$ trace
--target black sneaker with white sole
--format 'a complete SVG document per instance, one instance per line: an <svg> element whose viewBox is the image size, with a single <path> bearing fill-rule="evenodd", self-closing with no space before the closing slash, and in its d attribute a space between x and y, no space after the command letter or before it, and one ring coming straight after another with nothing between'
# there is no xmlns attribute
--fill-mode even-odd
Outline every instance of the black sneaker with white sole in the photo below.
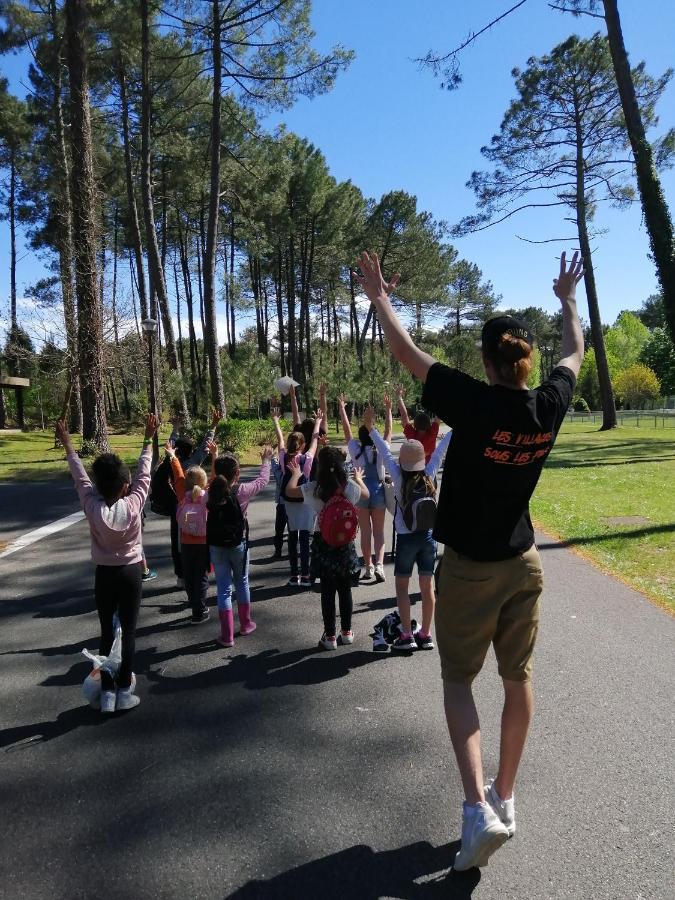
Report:
<svg viewBox="0 0 675 900"><path fill-rule="evenodd" d="M435 646L432 638L430 634L423 637L419 631L415 636L416 641L418 649L423 650L434 650Z"/></svg>
<svg viewBox="0 0 675 900"><path fill-rule="evenodd" d="M405 636L402 635L394 640L390 648L394 651L413 651L417 649L417 644L413 635Z"/></svg>
<svg viewBox="0 0 675 900"><path fill-rule="evenodd" d="M201 613L197 615L193 615L191 618L191 624L196 625L201 624L209 620L210 616L209 609L207 608Z"/></svg>

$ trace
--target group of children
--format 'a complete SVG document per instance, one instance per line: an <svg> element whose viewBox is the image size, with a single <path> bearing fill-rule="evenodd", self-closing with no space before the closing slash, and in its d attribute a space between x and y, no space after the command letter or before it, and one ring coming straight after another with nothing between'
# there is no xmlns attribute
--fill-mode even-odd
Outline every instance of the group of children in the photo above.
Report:
<svg viewBox="0 0 675 900"><path fill-rule="evenodd" d="M356 440L353 435L343 395L338 402L348 453L328 444L326 432L326 390L322 384L319 409L313 417L300 421L294 389L290 390L294 429L284 438L277 409L273 411L278 447L277 457L271 447L262 448L260 472L255 479L241 483L239 462L232 452L219 453L213 439L220 414L214 410L212 426L198 447L178 434L178 423L165 447L166 457L152 477L152 509L170 518L172 555L178 585L185 589L191 610L191 623L198 625L210 619L207 598L209 569L214 569L220 630L216 641L225 648L234 646L233 587L237 602L240 636L247 636L257 628L251 617L247 506L275 475L276 486L275 559L282 557L284 530L288 530L289 585L309 588L319 581L323 627L318 646L329 651L352 642L352 587L361 580L384 582L385 509L392 510L396 535L395 582L401 626L394 650L434 649L430 628L433 614L436 547L432 534L436 510L436 476L451 437L449 432L437 446L438 424L421 415L409 422L401 388L396 393L406 436L396 462L389 445L392 432L392 402L385 396L386 422L383 436L377 432L373 407L366 409ZM64 421L57 422L56 433L63 446L91 532L92 557L96 564L95 598L101 626L101 655L108 655L113 641L113 616L116 612L122 628L122 664L115 677L102 670L101 711L107 713L139 705L132 681L135 632L145 566L141 533L143 509L151 487L152 438L159 424L155 416L148 416L137 472L132 480L127 466L115 454L101 454L92 465L92 483L73 447ZM412 635L408 582L417 564L422 600L422 629ZM355 539L359 528L364 571L356 554ZM209 476L202 465L207 456L211 460ZM336 597L339 605L340 631L336 623Z"/></svg>

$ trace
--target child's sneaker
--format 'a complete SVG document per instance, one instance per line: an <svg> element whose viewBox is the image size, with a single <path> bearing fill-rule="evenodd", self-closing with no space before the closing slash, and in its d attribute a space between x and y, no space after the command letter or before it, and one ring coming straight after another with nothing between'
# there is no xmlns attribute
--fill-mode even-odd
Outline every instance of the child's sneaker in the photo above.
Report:
<svg viewBox="0 0 675 900"><path fill-rule="evenodd" d="M374 576L376 583L384 583L386 580L383 564L379 563L374 566Z"/></svg>
<svg viewBox="0 0 675 900"><path fill-rule="evenodd" d="M373 580L375 572L375 567L372 565L366 565L365 569L361 577L361 580L369 581Z"/></svg>
<svg viewBox="0 0 675 900"><path fill-rule="evenodd" d="M156 571L148 569L147 571L142 573L142 582L148 582L153 580L157 578L158 574Z"/></svg>
<svg viewBox="0 0 675 900"><path fill-rule="evenodd" d="M312 581L310 576L301 576L299 583L301 587L312 588Z"/></svg>
<svg viewBox="0 0 675 900"><path fill-rule="evenodd" d="M299 585L300 583L300 577L298 576L291 576L288 581L287 580L286 586L295 587Z"/></svg>
<svg viewBox="0 0 675 900"><path fill-rule="evenodd" d="M337 650L337 641L335 636L328 636L324 633L321 637L319 641L319 647L326 650Z"/></svg>
<svg viewBox="0 0 675 900"><path fill-rule="evenodd" d="M116 700L116 695L115 691L102 691L100 697L100 710L102 714L109 714L115 712Z"/></svg>
<svg viewBox="0 0 675 900"><path fill-rule="evenodd" d="M391 646L391 650L406 651L413 651L417 649L417 644L415 638L412 633L407 634L402 634L394 640Z"/></svg>
<svg viewBox="0 0 675 900"><path fill-rule="evenodd" d="M195 615L191 616L191 624L196 625L201 624L209 620L210 616L209 610L207 607L202 613Z"/></svg>
<svg viewBox="0 0 675 900"><path fill-rule="evenodd" d="M431 634L423 634L420 630L415 636L416 641L418 649L423 650L434 650L435 646Z"/></svg>
<svg viewBox="0 0 675 900"><path fill-rule="evenodd" d="M508 840L508 832L488 803L481 803L469 807L465 802L463 813L461 848L455 858L453 868L457 871L464 871L471 868L486 866L491 855Z"/></svg>
<svg viewBox="0 0 675 900"><path fill-rule="evenodd" d="M494 778L485 787L485 799L502 823L507 829L510 839L515 833L516 828L515 817L515 804L513 795L510 799L504 801L501 799L494 786Z"/></svg>
<svg viewBox="0 0 675 900"><path fill-rule="evenodd" d="M353 644L354 640L354 634L352 630L342 631L337 639L337 643L341 645L349 645Z"/></svg>
<svg viewBox="0 0 675 900"><path fill-rule="evenodd" d="M116 706L117 711L123 711L131 709L139 705L141 701L140 698L133 693L133 685L125 689L120 689L117 691Z"/></svg>

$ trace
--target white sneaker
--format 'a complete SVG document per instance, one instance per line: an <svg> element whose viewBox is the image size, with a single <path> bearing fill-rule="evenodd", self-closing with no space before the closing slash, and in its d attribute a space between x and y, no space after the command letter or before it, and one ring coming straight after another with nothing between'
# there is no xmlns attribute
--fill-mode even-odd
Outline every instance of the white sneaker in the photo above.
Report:
<svg viewBox="0 0 675 900"><path fill-rule="evenodd" d="M488 803L483 803L471 808L472 812L468 813L465 805L463 814L461 848L457 854L453 866L456 871L464 871L474 867L482 867L488 865L489 857L507 841L509 836L507 828L501 822Z"/></svg>
<svg viewBox="0 0 675 900"><path fill-rule="evenodd" d="M337 650L337 641L335 636L327 636L324 631L319 641L319 647L328 650Z"/></svg>
<svg viewBox="0 0 675 900"><path fill-rule="evenodd" d="M126 689L121 689L117 691L117 698L116 707L117 711L122 711L132 709L140 704L140 698L133 693L133 685Z"/></svg>
<svg viewBox="0 0 675 900"><path fill-rule="evenodd" d="M383 564L379 563L374 566L374 576L377 583L385 583L386 579L384 571Z"/></svg>
<svg viewBox="0 0 675 900"><path fill-rule="evenodd" d="M486 801L509 832L509 838L513 837L516 831L515 814L515 804L513 795L510 799L504 801L501 799L494 786L494 778L485 787L485 795Z"/></svg>
<svg viewBox="0 0 675 900"><path fill-rule="evenodd" d="M337 643L341 645L350 645L354 643L354 634L352 630L342 631L337 637Z"/></svg>
<svg viewBox="0 0 675 900"><path fill-rule="evenodd" d="M372 564L370 565L366 565L365 570L362 576L362 580L371 581L375 576L375 568Z"/></svg>
<svg viewBox="0 0 675 900"><path fill-rule="evenodd" d="M114 713L116 705L116 695L115 691L101 691L100 700L100 707L101 713L106 714Z"/></svg>

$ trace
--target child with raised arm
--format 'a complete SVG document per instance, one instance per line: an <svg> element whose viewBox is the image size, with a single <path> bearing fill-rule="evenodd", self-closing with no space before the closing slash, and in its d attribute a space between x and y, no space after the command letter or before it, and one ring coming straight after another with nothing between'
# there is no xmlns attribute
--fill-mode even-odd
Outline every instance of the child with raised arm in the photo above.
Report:
<svg viewBox="0 0 675 900"><path fill-rule="evenodd" d="M273 558L279 561L282 557L284 535L288 522L285 505L282 499L281 492L283 477L283 472L278 457L273 456L271 460L271 472L275 482L275 522L274 551ZM278 454L285 449L284 437L280 425L280 407L272 407L271 412L276 434Z"/></svg>
<svg viewBox="0 0 675 900"><path fill-rule="evenodd" d="M345 454L337 448L326 446L320 450L317 461L316 480L300 485L301 469L297 462L290 462L291 478L287 488L287 495L300 501L311 509L316 521L312 545L312 576L321 580L321 602L324 630L319 642L319 647L326 650L336 650L338 643L346 645L352 644L354 639L352 628L352 587L351 572L359 570L353 538L357 522L352 521L352 531L338 536L331 544L323 537L324 526L328 524L322 521L322 517L327 514L328 507L338 495L347 506L346 513L354 515L354 505L362 498L367 498L368 490L362 478L361 470L356 468L353 479L348 479L345 470ZM335 602L336 594L339 602L341 632L337 637Z"/></svg>
<svg viewBox="0 0 675 900"><path fill-rule="evenodd" d="M297 462L301 472L301 484L310 479L313 461L315 456L323 419L320 409L316 414L311 441L307 450L304 435L298 431L293 431L288 437L285 448L279 450L279 462L282 472L281 498L285 505L288 522L288 548L290 571L289 586L311 587L310 568L310 534L313 530L315 515L310 506L302 504L301 498L288 496L286 489L291 477L291 469L288 464ZM298 546L300 553L300 570L298 570Z"/></svg>
<svg viewBox="0 0 675 900"><path fill-rule="evenodd" d="M250 482L239 483L240 469L237 457L231 453L225 453L213 459L208 501L207 539L211 561L215 570L220 631L217 641L222 647L232 647L234 643L234 625L231 587L235 586L241 637L252 633L257 627L251 616L251 603L248 576L248 532L247 509L250 502L270 481L270 463L273 453L271 447L264 447L261 453L261 466L259 476Z"/></svg>
<svg viewBox="0 0 675 900"><path fill-rule="evenodd" d="M184 582L178 524L176 517L177 499L174 487L169 457L165 457L153 474L151 481L151 508L160 515L168 516L170 521L171 555L178 588L184 588ZM214 438L216 428L222 417L222 412L214 408L209 429L196 447L192 438L180 435L181 416L176 415L172 421L173 428L169 439L184 472L193 466L200 466L208 456L208 445Z"/></svg>
<svg viewBox="0 0 675 900"><path fill-rule="evenodd" d="M425 463L429 462L435 449L440 427L440 420L436 417L432 420L426 412L417 412L412 422L409 417L406 405L403 398L404 392L403 388L400 384L396 389L398 408L402 423L404 436L409 440L416 440L423 444L425 452Z"/></svg>
<svg viewBox="0 0 675 900"><path fill-rule="evenodd" d="M95 601L101 629L99 653L108 657L114 640L113 618L116 614L122 629L122 657L120 667L115 679L104 667L101 671L101 712L105 714L133 708L141 702L133 692L132 680L136 628L142 594L142 567L141 514L149 491L152 454L152 439L159 423L155 415L147 415L144 439L136 473L132 481L128 466L114 453L103 453L96 458L92 466L92 483L73 447L66 423L62 418L56 424L56 438L65 448L68 463L80 501L90 528L92 559L96 565L95 580Z"/></svg>
<svg viewBox="0 0 675 900"><path fill-rule="evenodd" d="M170 440L165 448L170 461L173 482L178 500L176 516L179 528L182 564L186 594L191 608L191 624L196 625L206 622L209 618L209 611L207 603L208 577L210 562L206 537L207 531L207 475L201 465L191 466L185 473ZM211 440L207 445L208 452L213 456L216 452L216 446Z"/></svg>
<svg viewBox="0 0 675 900"><path fill-rule="evenodd" d="M375 579L378 583L384 582L385 526L386 504L384 485L385 472L383 459L376 449L365 425L360 426L358 433L358 441L354 438L349 418L346 411L346 398L343 393L338 399L339 410L345 439L353 465L363 469L365 483L368 489L368 497L359 501L357 505L359 519L361 552L364 560L364 579L369 580ZM391 436L392 426L391 399L385 395L385 407L386 413L384 439L388 442Z"/></svg>
<svg viewBox="0 0 675 900"><path fill-rule="evenodd" d="M436 509L436 494L435 477L441 465L451 438L451 431L446 435L435 450L430 461L425 463L423 446L419 441L407 440L401 445L398 463L389 448L374 426L374 411L369 407L364 415L364 421L392 479L396 501L394 524L397 536L395 558L395 580L397 601L401 623L401 636L394 641L392 650L434 649L431 631L435 603L433 577L436 559L436 542L432 536ZM422 602L422 626L416 637L412 635L409 584L415 564L417 566Z"/></svg>

